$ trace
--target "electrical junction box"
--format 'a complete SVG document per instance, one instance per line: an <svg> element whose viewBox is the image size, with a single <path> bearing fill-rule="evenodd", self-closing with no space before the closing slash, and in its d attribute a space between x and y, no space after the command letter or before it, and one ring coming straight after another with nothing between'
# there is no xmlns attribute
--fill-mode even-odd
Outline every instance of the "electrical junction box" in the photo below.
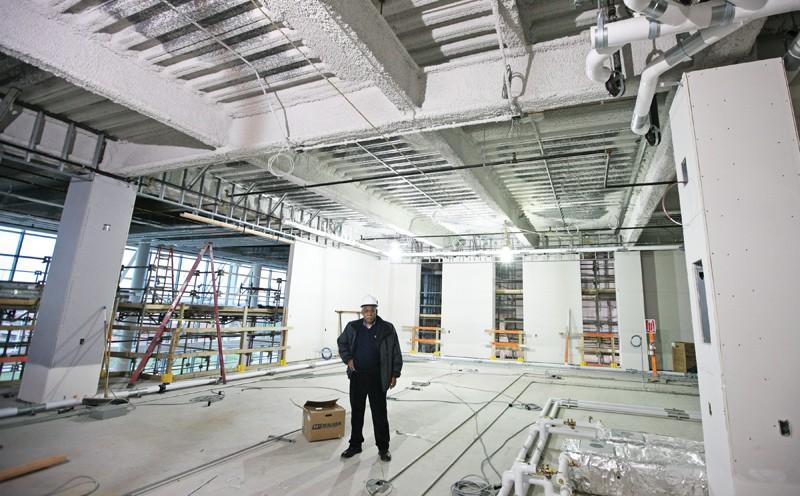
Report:
<svg viewBox="0 0 800 496"><path fill-rule="evenodd" d="M343 437L345 432L345 411L343 407L339 406L335 400L327 401L307 401L303 407L303 433L307 440L311 442L332 439L337 439Z"/></svg>

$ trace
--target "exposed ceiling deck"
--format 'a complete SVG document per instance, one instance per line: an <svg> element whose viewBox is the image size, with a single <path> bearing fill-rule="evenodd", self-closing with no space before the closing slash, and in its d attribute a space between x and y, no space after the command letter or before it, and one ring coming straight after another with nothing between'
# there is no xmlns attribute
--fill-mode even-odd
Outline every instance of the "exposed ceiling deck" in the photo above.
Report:
<svg viewBox="0 0 800 496"><path fill-rule="evenodd" d="M641 181L656 159L660 175L670 172L669 153L657 153L629 130L632 99L611 99L584 79L583 64L588 48L585 31L596 19L595 2L514 0L267 0L60 0L31 2L15 11L18 19L46 24L69 44L63 50L99 54L90 65L59 64L59 46L39 47L41 40L14 33L14 25L3 24L16 37L11 44L0 43L0 95L19 88L18 104L104 135L115 144L158 145L150 148L130 147L127 157L146 158L121 162L115 171L127 176L148 176L157 183L168 176L172 185L203 175L226 184L218 201L246 205L268 201L304 211L305 219L325 219L324 226L354 235L453 239L506 230L583 241L578 233L602 230L613 237L629 225L664 221L651 207L663 189L606 188ZM42 213L65 186L8 159L3 163L0 185L37 200ZM501 94L506 59L499 49L502 38L515 70L526 71L517 114ZM759 26L730 44L730 61L749 53ZM268 166L278 148L295 162L289 171ZM189 208L174 204L164 211L174 215ZM298 140L281 137L285 125ZM139 221L170 224L153 216ZM16 198L12 206L19 211L24 200ZM534 246L536 235L524 236ZM105 63L115 68L104 75Z"/></svg>

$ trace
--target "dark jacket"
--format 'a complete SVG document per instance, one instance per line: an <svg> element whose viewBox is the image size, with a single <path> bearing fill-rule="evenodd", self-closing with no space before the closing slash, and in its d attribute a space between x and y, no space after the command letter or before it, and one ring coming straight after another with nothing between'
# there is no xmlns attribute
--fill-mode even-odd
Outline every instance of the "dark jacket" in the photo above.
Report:
<svg viewBox="0 0 800 496"><path fill-rule="evenodd" d="M375 326L378 326L378 345L380 357L380 372L384 391L388 390L391 377L399 378L401 373L403 363L398 336L392 324L376 316ZM345 364L352 358L358 334L357 331L363 320L359 319L348 323L344 330L337 340L340 357Z"/></svg>

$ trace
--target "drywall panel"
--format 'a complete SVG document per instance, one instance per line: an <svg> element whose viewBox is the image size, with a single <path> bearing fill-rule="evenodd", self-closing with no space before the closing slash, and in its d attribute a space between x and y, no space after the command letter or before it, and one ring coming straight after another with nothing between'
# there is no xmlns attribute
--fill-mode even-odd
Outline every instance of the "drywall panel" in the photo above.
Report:
<svg viewBox="0 0 800 496"><path fill-rule="evenodd" d="M443 355L450 356L485 358L490 355L489 343L490 337L486 331L494 326L494 278L495 270L493 262L467 263L444 262L442 269L442 319L441 323L443 330L441 350Z"/></svg>
<svg viewBox="0 0 800 496"><path fill-rule="evenodd" d="M582 316L580 274L580 263L578 259L570 260L527 260L523 262L523 317L527 344L526 361L553 363L564 363L566 343L566 333L570 332L569 361L575 364L580 363L580 335L582 327Z"/></svg>
<svg viewBox="0 0 800 496"><path fill-rule="evenodd" d="M618 319L618 328L620 348L620 366L624 369L631 369L642 370L642 363L644 360L644 369L647 370L647 350L646 345L647 339L644 332L645 320L642 275L640 254L637 250L633 252L615 252L614 257L614 264ZM631 341L634 335L642 336L643 344L636 348Z"/></svg>
<svg viewBox="0 0 800 496"><path fill-rule="evenodd" d="M659 369L672 371L672 342L694 342L689 301L689 290L684 252L680 250L660 251L641 252L642 272L645 306L645 318L656 320L658 330L656 338L657 342L656 352Z"/></svg>
<svg viewBox="0 0 800 496"><path fill-rule="evenodd" d="M290 328L287 339L289 348L286 354L287 361L295 361L320 357L319 352L322 346L324 304L325 300L325 275L326 248L302 242L295 242L290 251L287 278L286 313L285 322Z"/></svg>
<svg viewBox="0 0 800 496"><path fill-rule="evenodd" d="M370 294L376 297L379 303L378 313L381 317L388 318L388 274L389 264L370 254L346 248L327 248L325 252L325 276L324 280L325 296L323 303L322 346L330 347L335 353L337 349L336 342L338 336L339 318L336 310L359 311L361 302L365 295ZM357 313L342 314L342 329L349 321L361 318Z"/></svg>
<svg viewBox="0 0 800 496"><path fill-rule="evenodd" d="M422 266L418 263L391 263L389 267L389 284L387 305L384 305L383 315L395 325L400 339L401 349L405 352L411 352L411 339L410 327L416 325L418 321L419 311L420 271Z"/></svg>
<svg viewBox="0 0 800 496"><path fill-rule="evenodd" d="M797 296L800 292L800 270L795 251L800 242L800 149L784 69L779 58L685 74L670 113L678 177L686 183L679 185L693 323L698 362L704 435L711 495L800 495L800 471L796 470L800 452L796 426L800 423L800 392L794 379L800 375L800 363L796 359L800 336L796 329ZM791 432L781 433L781 421L787 421Z"/></svg>
<svg viewBox="0 0 800 496"><path fill-rule="evenodd" d="M287 361L293 361L319 358L322 348L330 347L336 355L337 349L336 340L339 333L339 316L335 311L340 310L352 312L342 314L341 321L342 328L351 320L359 319L360 303L365 295L371 294L379 300L379 314L384 317L387 308L389 287L389 263L369 254L345 248L322 247L306 243L295 243L290 254L288 279L289 285L287 296L287 323L290 328L288 342Z"/></svg>

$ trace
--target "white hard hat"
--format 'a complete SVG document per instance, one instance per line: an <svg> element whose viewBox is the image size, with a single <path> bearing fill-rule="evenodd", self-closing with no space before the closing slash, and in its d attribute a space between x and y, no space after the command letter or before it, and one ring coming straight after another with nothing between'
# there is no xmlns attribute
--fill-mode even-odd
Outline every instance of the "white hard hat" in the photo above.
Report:
<svg viewBox="0 0 800 496"><path fill-rule="evenodd" d="M374 296L370 295L365 295L362 300L361 307L368 306L378 306L378 301Z"/></svg>

